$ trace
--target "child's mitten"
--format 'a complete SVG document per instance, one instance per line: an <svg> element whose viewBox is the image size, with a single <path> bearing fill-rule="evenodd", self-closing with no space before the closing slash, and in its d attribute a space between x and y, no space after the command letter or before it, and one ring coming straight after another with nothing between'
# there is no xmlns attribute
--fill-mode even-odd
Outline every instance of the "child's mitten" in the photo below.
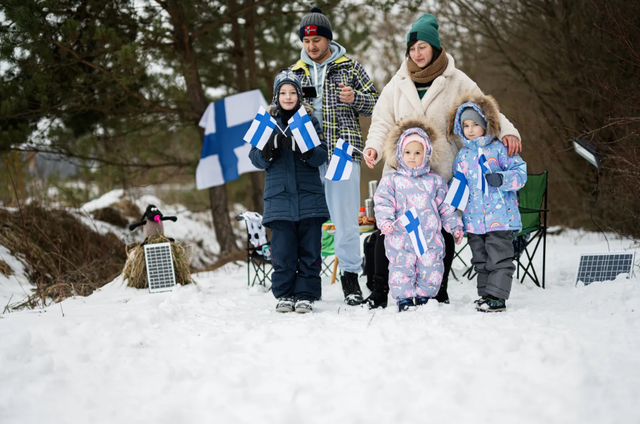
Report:
<svg viewBox="0 0 640 424"><path fill-rule="evenodd" d="M485 175L486 180L489 185L495 187L499 187L502 185L503 181L503 175L498 173L490 173Z"/></svg>
<svg viewBox="0 0 640 424"><path fill-rule="evenodd" d="M267 161L271 161L279 157L281 153L281 147L278 143L277 135L272 134L267 143L264 147L262 151L263 156Z"/></svg>
<svg viewBox="0 0 640 424"><path fill-rule="evenodd" d="M457 230L455 230L453 234L455 241L455 242L458 246L462 241L464 236L464 234L463 230L459 229Z"/></svg>
<svg viewBox="0 0 640 424"><path fill-rule="evenodd" d="M394 225L390 222L385 222L380 229L381 233L386 236L390 235L394 230Z"/></svg>

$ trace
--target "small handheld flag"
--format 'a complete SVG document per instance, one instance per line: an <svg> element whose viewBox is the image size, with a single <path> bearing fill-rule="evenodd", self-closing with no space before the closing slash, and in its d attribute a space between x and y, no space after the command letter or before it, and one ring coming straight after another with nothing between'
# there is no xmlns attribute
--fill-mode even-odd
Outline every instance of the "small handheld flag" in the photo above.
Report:
<svg viewBox="0 0 640 424"><path fill-rule="evenodd" d="M416 255L421 256L426 252L427 245L426 240L421 228L416 209L413 207L406 211L405 214L400 217L399 220L409 234L415 251Z"/></svg>
<svg viewBox="0 0 640 424"><path fill-rule="evenodd" d="M445 196L444 202L462 211L465 211L468 201L470 192L467 179L462 171L459 168L457 169L446 197Z"/></svg>
<svg viewBox="0 0 640 424"><path fill-rule="evenodd" d="M353 167L352 155L354 148L347 142L340 138L337 142L326 173L325 178L334 181L348 180L351 174Z"/></svg>
<svg viewBox="0 0 640 424"><path fill-rule="evenodd" d="M320 145L320 140L313 124L304 107L300 107L298 111L294 115L288 122L290 128L301 153L303 153L319 145Z"/></svg>
<svg viewBox="0 0 640 424"><path fill-rule="evenodd" d="M478 160L478 168L479 166L478 174L479 172L478 179L477 188L481 190L484 196L488 195L489 191L488 184L486 180L485 174L491 172L486 164L487 160L481 148L479 148L478 151L479 155Z"/></svg>
<svg viewBox="0 0 640 424"><path fill-rule="evenodd" d="M243 140L247 142L261 150L263 149L272 133L277 125L276 121L269 115L263 106L260 107L256 116L252 122L250 127L246 134L244 135Z"/></svg>

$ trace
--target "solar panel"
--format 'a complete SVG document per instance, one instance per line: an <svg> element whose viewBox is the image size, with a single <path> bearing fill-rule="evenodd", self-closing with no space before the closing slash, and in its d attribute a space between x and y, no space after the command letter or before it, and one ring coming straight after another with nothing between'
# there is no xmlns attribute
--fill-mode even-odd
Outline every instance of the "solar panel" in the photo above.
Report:
<svg viewBox="0 0 640 424"><path fill-rule="evenodd" d="M581 282L586 285L596 282L614 280L620 274L628 274L632 276L635 257L635 252L609 252L611 253L591 254L583 254L581 255L576 278L576 283Z"/></svg>
<svg viewBox="0 0 640 424"><path fill-rule="evenodd" d="M145 258L149 292L154 293L172 290L176 283L170 242L164 243L144 244Z"/></svg>

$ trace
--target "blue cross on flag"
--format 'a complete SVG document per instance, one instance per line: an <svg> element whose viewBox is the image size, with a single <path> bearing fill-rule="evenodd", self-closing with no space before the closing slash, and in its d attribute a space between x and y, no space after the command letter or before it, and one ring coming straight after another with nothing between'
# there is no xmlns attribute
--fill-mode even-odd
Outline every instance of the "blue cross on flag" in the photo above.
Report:
<svg viewBox="0 0 640 424"><path fill-rule="evenodd" d="M416 255L421 256L426 252L427 246L426 239L421 229L417 211L414 206L412 208L406 211L405 214L400 217L399 220L409 234L415 251Z"/></svg>
<svg viewBox="0 0 640 424"><path fill-rule="evenodd" d="M463 172L458 167L452 181L447 194L444 200L444 202L462 211L464 211L467 205L470 193L468 182Z"/></svg>
<svg viewBox="0 0 640 424"><path fill-rule="evenodd" d="M248 156L251 146L243 141L243 137L250 127L256 112L262 106L268 106L260 90L254 90L227 97L214 103L210 103L198 124L205 129L205 134L199 163L196 172L196 185L199 190L224 184L237 178L244 173L258 171L253 165Z"/></svg>
<svg viewBox="0 0 640 424"><path fill-rule="evenodd" d="M275 119L269 115L263 106L261 106L249 129L242 140L244 140L262 151L272 133L277 125Z"/></svg>
<svg viewBox="0 0 640 424"><path fill-rule="evenodd" d="M487 160L481 148L478 148L478 166L479 168L478 173L479 173L478 177L477 188L480 189L485 197L489 192L488 184L486 180L485 173L492 173L486 164Z"/></svg>
<svg viewBox="0 0 640 424"><path fill-rule="evenodd" d="M337 142L326 173L325 178L334 181L348 180L351 174L353 167L352 157L353 147L347 142L340 138L339 138Z"/></svg>
<svg viewBox="0 0 640 424"><path fill-rule="evenodd" d="M288 122L290 128L301 153L303 153L319 145L320 145L320 140L313 124L304 107L300 107L299 109Z"/></svg>

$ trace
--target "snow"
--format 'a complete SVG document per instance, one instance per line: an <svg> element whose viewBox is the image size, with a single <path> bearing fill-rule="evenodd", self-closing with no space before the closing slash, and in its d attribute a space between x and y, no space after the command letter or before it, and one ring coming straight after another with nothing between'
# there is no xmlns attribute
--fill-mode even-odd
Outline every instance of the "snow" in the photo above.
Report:
<svg viewBox="0 0 640 424"><path fill-rule="evenodd" d="M126 287L119 278L87 298L71 298L45 309L0 314L0 421L4 423L234 423L547 423L640 423L640 411L635 404L640 397L640 278L619 276L618 280L574 286L575 273L580 253L608 251L607 243L601 234L566 230L549 238L546 291L529 284L515 283L505 314L482 314L474 311L475 283L465 280L450 282L451 305L433 303L409 312L397 313L394 307L375 311L343 305L340 284L331 285L327 276L323 281L323 301L317 302L313 315L276 314L274 296L259 286L247 288L246 267L230 264L215 272L196 274L197 285L178 287L171 293L154 294ZM637 242L608 236L611 251L637 251ZM15 280L0 280L2 296Z"/></svg>

